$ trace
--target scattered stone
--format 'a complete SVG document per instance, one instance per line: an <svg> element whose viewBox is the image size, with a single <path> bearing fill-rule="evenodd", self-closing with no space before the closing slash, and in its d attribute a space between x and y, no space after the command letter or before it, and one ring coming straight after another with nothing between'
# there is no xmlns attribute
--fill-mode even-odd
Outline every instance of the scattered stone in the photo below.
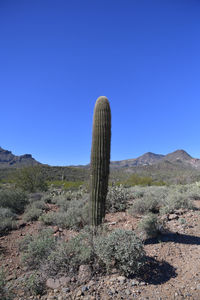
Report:
<svg viewBox="0 0 200 300"><path fill-rule="evenodd" d="M86 286L84 286L83 285L82 290L83 293L88 290L90 289Z"/></svg>
<svg viewBox="0 0 200 300"><path fill-rule="evenodd" d="M59 281L61 286L65 286L69 284L71 280L71 279L68 275L67 277L63 276L59 278Z"/></svg>
<svg viewBox="0 0 200 300"><path fill-rule="evenodd" d="M82 283L88 282L91 278L92 276L90 267L87 265L82 265L79 267L78 280L81 284Z"/></svg>
<svg viewBox="0 0 200 300"><path fill-rule="evenodd" d="M118 278L117 276L117 280L121 283L119 284L124 284L126 280L127 279L123 276L119 276Z"/></svg>
<svg viewBox="0 0 200 300"><path fill-rule="evenodd" d="M170 214L168 215L168 219L169 221L174 220L176 220L180 217L176 214Z"/></svg>
<svg viewBox="0 0 200 300"><path fill-rule="evenodd" d="M70 289L68 288L62 288L62 292L65 293L69 293L70 291Z"/></svg>
<svg viewBox="0 0 200 300"><path fill-rule="evenodd" d="M125 292L125 293L128 297L131 293L129 289L126 289Z"/></svg>
<svg viewBox="0 0 200 300"><path fill-rule="evenodd" d="M47 278L46 285L47 287L54 290L54 289L58 289L60 286L60 281L57 279L54 280L53 278L49 278L48 280Z"/></svg>
<svg viewBox="0 0 200 300"><path fill-rule="evenodd" d="M133 286L139 285L139 282L137 280L133 280L131 283L132 287Z"/></svg>
<svg viewBox="0 0 200 300"><path fill-rule="evenodd" d="M83 291L79 290L76 295L76 297L81 297L82 293L82 292Z"/></svg>

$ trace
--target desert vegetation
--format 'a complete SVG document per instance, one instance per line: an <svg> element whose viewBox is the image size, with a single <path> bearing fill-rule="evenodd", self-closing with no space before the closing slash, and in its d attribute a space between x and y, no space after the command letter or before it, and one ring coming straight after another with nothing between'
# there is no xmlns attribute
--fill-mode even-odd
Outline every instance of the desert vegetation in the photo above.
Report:
<svg viewBox="0 0 200 300"><path fill-rule="evenodd" d="M0 243L0 252L2 264L0 271L0 291L1 299L37 299L52 300L79 299L87 296L83 299L128 299L138 294L132 287L144 288L139 294L153 292L153 287L145 290L145 286L164 284L177 276L175 269L169 262L163 259L158 260L158 255L153 256L157 248L152 248L155 243L167 248L167 243L173 238L174 243L180 243L184 241L184 237L176 236L175 227L183 231L192 228L186 225L193 216L198 220L199 216L200 186L199 182L187 184L167 184L163 181L136 174L120 179L111 177L109 183L109 175L111 132L111 115L108 99L101 96L96 103L93 121L93 135L90 167L91 171L90 182L82 176L77 176L75 181L76 168L71 168L73 175L67 177L63 169L60 178L55 168L55 174L50 176L45 173L45 168L39 165L19 169L10 176L8 181L2 180L0 188ZM198 237L186 237L186 243L192 242L199 246ZM196 283L195 288L199 289Z"/></svg>

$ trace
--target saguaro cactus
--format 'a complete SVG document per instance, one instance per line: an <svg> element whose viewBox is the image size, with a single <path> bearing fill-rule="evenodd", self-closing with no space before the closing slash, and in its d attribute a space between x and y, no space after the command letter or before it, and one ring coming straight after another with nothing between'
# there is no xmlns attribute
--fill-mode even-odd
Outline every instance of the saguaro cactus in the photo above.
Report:
<svg viewBox="0 0 200 300"><path fill-rule="evenodd" d="M111 134L111 114L109 102L107 98L102 96L97 99L94 110L93 121L92 141L91 158L91 182L90 205L90 221L91 225L96 226L102 223L102 221L105 216L105 204L108 187L109 170L110 158Z"/></svg>

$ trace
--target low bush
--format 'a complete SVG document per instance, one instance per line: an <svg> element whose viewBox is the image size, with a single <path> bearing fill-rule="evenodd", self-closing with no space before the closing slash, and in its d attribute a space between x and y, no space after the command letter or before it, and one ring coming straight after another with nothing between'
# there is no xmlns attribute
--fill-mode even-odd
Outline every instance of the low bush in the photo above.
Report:
<svg viewBox="0 0 200 300"><path fill-rule="evenodd" d="M47 225L56 225L58 223L57 218L58 217L59 219L59 214L56 212L51 212L44 214L40 215L39 220L40 221L44 224Z"/></svg>
<svg viewBox="0 0 200 300"><path fill-rule="evenodd" d="M0 270L0 299L3 300L9 300L13 299L13 294L14 296L12 289L12 287L11 286L7 284L6 277L6 273L5 269L1 267Z"/></svg>
<svg viewBox="0 0 200 300"><path fill-rule="evenodd" d="M0 219L0 235L7 233L9 231L17 228L17 224L16 221L11 218L3 218L5 219Z"/></svg>
<svg viewBox="0 0 200 300"><path fill-rule="evenodd" d="M65 199L65 202L62 198L62 202L59 203L59 211L55 212L51 212L47 214L41 216L39 220L43 222L44 224L49 225L58 225L59 227L64 228L78 230L82 229L85 225L87 225L89 217L88 200L88 195L85 195L82 199L78 200L72 200L70 201Z"/></svg>
<svg viewBox="0 0 200 300"><path fill-rule="evenodd" d="M134 215L139 214L145 214L151 212L158 212L159 210L160 204L156 198L148 196L144 196L143 198L135 199L132 205L129 210L129 213L134 216Z"/></svg>
<svg viewBox="0 0 200 300"><path fill-rule="evenodd" d="M138 226L138 230L143 237L144 234L145 238L153 238L157 236L160 232L160 227L157 215L151 213L143 217L141 221L139 222Z"/></svg>
<svg viewBox="0 0 200 300"><path fill-rule="evenodd" d="M16 186L25 191L27 191L31 193L33 193L37 191L47 191L48 187L47 183L46 182L45 177L43 173L43 170L41 166L28 166L30 167L25 167L16 171L16 173L13 177L13 179L16 184Z"/></svg>
<svg viewBox="0 0 200 300"><path fill-rule="evenodd" d="M74 191L79 189L84 183L83 181L71 181L59 180L55 180L53 181L48 181L48 186L52 186L61 188L65 190L72 190L70 191L74 190Z"/></svg>
<svg viewBox="0 0 200 300"><path fill-rule="evenodd" d="M11 209L13 213L17 213L18 214L23 213L25 208L28 203L28 199L26 194L20 190L18 189L3 189L1 190L0 191L0 207L9 208Z"/></svg>
<svg viewBox="0 0 200 300"><path fill-rule="evenodd" d="M121 185L119 186L113 186L109 187L107 195L106 204L106 208L107 212L113 213L114 212L125 211L128 205L128 202L130 198L130 195L127 189Z"/></svg>
<svg viewBox="0 0 200 300"><path fill-rule="evenodd" d="M8 208L0 207L0 234L3 234L13 229L16 229L17 225L15 220L16 218L16 214L15 214Z"/></svg>
<svg viewBox="0 0 200 300"><path fill-rule="evenodd" d="M26 210L24 215L23 218L26 222L33 221L37 221L40 216L42 215L43 211L44 210L35 207L31 207Z"/></svg>
<svg viewBox="0 0 200 300"><path fill-rule="evenodd" d="M175 210L183 208L186 209L194 209L194 207L191 200L185 195L184 194L179 192L171 191L167 196L165 200L164 206L161 209L161 213L163 214L167 213L171 213Z"/></svg>
<svg viewBox="0 0 200 300"><path fill-rule="evenodd" d="M96 254L101 261L105 264L108 272L113 267L117 268L120 272L126 276L137 274L144 263L145 254L143 249L143 245L140 239L135 235L133 231L129 231L120 229L116 229L107 236L99 236L95 242L95 250Z"/></svg>
<svg viewBox="0 0 200 300"><path fill-rule="evenodd" d="M26 222L30 221L34 221L38 220L38 218L42 215L45 210L47 210L47 207L44 201L42 200L38 201L35 201L31 203L27 206L23 217Z"/></svg>
<svg viewBox="0 0 200 300"><path fill-rule="evenodd" d="M52 231L48 229L44 229L36 236L28 236L21 242L20 247L20 248L23 252L22 261L26 264L31 268L37 268L43 260L47 258L56 245L56 241L54 236L52 235Z"/></svg>
<svg viewBox="0 0 200 300"><path fill-rule="evenodd" d="M45 283L46 281L44 277L43 277L41 273L35 272L25 277L24 282L24 288L28 295L29 294L30 296L37 295L42 295L44 293L46 286L45 288Z"/></svg>

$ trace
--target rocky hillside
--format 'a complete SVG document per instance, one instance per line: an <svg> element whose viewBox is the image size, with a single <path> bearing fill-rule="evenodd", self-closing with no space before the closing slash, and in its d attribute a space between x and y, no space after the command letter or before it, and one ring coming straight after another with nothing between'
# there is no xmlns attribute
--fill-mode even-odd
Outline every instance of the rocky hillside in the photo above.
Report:
<svg viewBox="0 0 200 300"><path fill-rule="evenodd" d="M31 166L39 164L32 156L31 154L26 154L19 156L14 155L11 151L6 150L0 147L0 168L22 167L27 166Z"/></svg>
<svg viewBox="0 0 200 300"><path fill-rule="evenodd" d="M137 166L150 166L159 164L159 165L167 162L180 164L184 166L185 167L190 167L198 169L200 169L200 159L197 159L190 156L186 151L182 150L177 150L173 152L166 155L156 154L150 152L146 153L145 154L134 159L130 159L119 161L115 161L111 162L111 168L129 168Z"/></svg>
<svg viewBox="0 0 200 300"><path fill-rule="evenodd" d="M164 155L159 154L155 154L151 152L148 152L144 154L143 155L138 157L139 158L123 160L119 161L115 161L111 162L111 167L129 167L141 165L151 165L156 163L164 158Z"/></svg>

